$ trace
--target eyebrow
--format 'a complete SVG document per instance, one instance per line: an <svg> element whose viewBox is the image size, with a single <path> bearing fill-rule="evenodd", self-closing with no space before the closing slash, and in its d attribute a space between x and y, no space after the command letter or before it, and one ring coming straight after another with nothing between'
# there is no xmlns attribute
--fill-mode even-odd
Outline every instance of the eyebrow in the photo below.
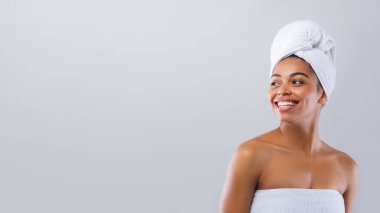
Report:
<svg viewBox="0 0 380 213"><path fill-rule="evenodd" d="M292 77L296 75L302 75L308 78L310 77L306 74L301 72L296 72L291 74L288 76ZM278 77L282 77L281 76L280 74L274 74L270 77L272 78L276 76Z"/></svg>

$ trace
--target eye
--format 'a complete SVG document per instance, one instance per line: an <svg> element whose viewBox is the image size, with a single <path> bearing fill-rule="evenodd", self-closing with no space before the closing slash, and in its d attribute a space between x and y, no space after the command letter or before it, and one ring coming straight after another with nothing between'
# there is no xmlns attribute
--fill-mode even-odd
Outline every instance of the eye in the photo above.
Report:
<svg viewBox="0 0 380 213"><path fill-rule="evenodd" d="M301 81L295 80L294 82L293 80L293 84L295 82L300 82L295 84L297 85L300 85L304 83Z"/></svg>
<svg viewBox="0 0 380 213"><path fill-rule="evenodd" d="M271 84L269 85L274 86L274 84L278 83L276 82L271 82Z"/></svg>

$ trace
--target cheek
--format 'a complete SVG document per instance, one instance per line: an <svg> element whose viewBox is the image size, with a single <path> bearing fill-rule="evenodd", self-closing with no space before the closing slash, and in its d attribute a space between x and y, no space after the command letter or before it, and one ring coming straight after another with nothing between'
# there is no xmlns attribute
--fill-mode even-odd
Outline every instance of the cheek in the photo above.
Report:
<svg viewBox="0 0 380 213"><path fill-rule="evenodd" d="M318 99L317 95L318 95L314 88L308 87L305 87L301 88L293 90L294 94L300 98L301 99L302 99L305 104L312 104L314 103L316 99Z"/></svg>
<svg viewBox="0 0 380 213"><path fill-rule="evenodd" d="M268 89L267 94L267 98L270 100L274 98L276 94L276 92L272 89Z"/></svg>
<svg viewBox="0 0 380 213"><path fill-rule="evenodd" d="M295 91L293 92L300 96L304 97L309 96L313 93L313 88L309 87L297 87L299 88L296 88L292 91Z"/></svg>

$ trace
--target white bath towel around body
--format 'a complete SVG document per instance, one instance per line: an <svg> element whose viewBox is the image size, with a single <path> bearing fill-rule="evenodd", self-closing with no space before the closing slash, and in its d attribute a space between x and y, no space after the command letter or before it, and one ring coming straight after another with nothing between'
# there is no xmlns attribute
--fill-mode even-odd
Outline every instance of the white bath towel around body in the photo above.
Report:
<svg viewBox="0 0 380 213"><path fill-rule="evenodd" d="M292 188L276 188L272 189L256 190L254 196L252 203L251 209L250 213L345 213L345 209L343 196L337 191L332 189L314 189Z"/></svg>

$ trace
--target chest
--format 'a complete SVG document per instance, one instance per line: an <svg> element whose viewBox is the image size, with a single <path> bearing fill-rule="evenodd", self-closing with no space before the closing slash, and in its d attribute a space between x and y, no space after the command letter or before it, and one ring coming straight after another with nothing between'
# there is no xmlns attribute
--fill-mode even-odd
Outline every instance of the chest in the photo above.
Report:
<svg viewBox="0 0 380 213"><path fill-rule="evenodd" d="M316 188L335 189L343 194L346 186L346 181L345 174L338 161L329 158L311 159L304 158L291 155L278 155L273 157L272 157L265 167L261 174L257 187L258 189L279 188Z"/></svg>

